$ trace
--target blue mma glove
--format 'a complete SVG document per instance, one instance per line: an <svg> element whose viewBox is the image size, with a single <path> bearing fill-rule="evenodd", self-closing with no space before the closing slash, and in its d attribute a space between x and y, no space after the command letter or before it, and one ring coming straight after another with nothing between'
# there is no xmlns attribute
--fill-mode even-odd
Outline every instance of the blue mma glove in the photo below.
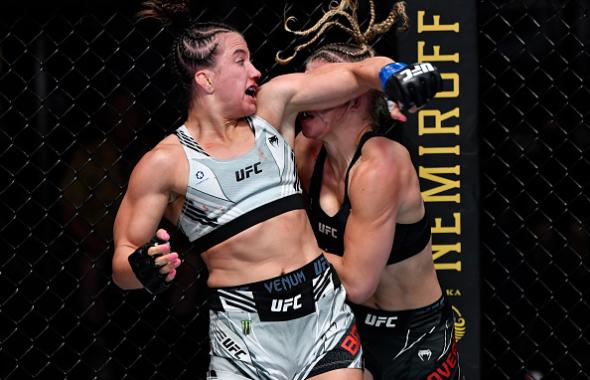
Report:
<svg viewBox="0 0 590 380"><path fill-rule="evenodd" d="M437 92L442 90L442 79L437 68L428 62L416 63L409 65L399 62L394 62L383 67L380 71L379 75L383 91L390 100L395 101L399 105L401 110L407 110L414 106L418 108L422 107L435 96Z"/></svg>
<svg viewBox="0 0 590 380"><path fill-rule="evenodd" d="M160 293L169 287L169 282L164 281L167 275L160 273L160 267L155 264L155 259L163 254L149 255L147 251L151 247L167 243L167 241L162 240L154 236L149 242L140 247L131 254L128 258L129 263L136 277L142 284L146 290L153 294L157 294Z"/></svg>

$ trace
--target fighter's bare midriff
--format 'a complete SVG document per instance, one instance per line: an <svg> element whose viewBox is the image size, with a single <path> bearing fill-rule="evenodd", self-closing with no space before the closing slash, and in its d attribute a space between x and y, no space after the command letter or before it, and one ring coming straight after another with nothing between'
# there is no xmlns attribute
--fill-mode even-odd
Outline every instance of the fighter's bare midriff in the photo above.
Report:
<svg viewBox="0 0 590 380"><path fill-rule="evenodd" d="M310 262L321 254L321 250L317 245L306 215L305 210L295 210L277 216L254 226L215 246L205 252L202 256L209 270L208 286L213 287L224 287L245 284L269 279L295 270Z"/></svg>
<svg viewBox="0 0 590 380"><path fill-rule="evenodd" d="M427 246L418 254L393 265L386 266L382 274L377 290L364 304L373 308L392 311L415 309L429 305L439 299L442 294L437 278L436 273L433 269L433 262L430 247L432 242L429 242Z"/></svg>

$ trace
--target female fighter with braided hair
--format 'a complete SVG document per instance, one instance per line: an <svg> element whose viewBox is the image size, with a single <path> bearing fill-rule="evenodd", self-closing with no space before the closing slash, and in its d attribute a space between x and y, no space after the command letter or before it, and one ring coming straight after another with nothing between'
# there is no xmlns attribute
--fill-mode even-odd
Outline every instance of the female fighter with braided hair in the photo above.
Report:
<svg viewBox="0 0 590 380"><path fill-rule="evenodd" d="M381 92L370 91L327 110L306 112L301 119L302 134L297 136L295 149L302 186L308 195L308 211L316 238L340 276L356 319L365 357L365 379L385 380L394 379L460 379L461 375L456 349L453 314L450 303L442 293L433 264L430 227L414 166L406 147L380 134L380 113L387 115L386 100ZM405 21L403 3L396 3L388 18L380 24L375 24L374 3L370 0L371 20L366 31L362 33L357 21L356 2L343 1L332 12L332 17L343 16L352 25L348 27L326 16L311 29L296 32L301 36L325 29L328 22L350 32L359 45L335 43L323 46L306 59L306 72L311 74L335 62L359 62L376 55L368 45L372 37L392 27L397 17Z"/></svg>
<svg viewBox="0 0 590 380"><path fill-rule="evenodd" d="M123 289L145 288L154 293L164 290L174 278L181 261L170 245L168 232L157 228L163 216L174 223L196 246L209 270L208 284L212 291L210 306L211 357L209 379L361 379L361 351L353 315L345 301L345 292L336 273L328 264L314 237L306 212L291 146L295 137L295 119L301 111L335 107L371 89L385 88L391 95L399 88L400 72L388 57L373 57L362 62L333 64L309 73L298 73L280 76L259 87L260 72L251 64L249 49L242 35L232 27L216 23L187 23L173 43L171 55L180 84L187 92L188 115L182 126L144 155L134 168L114 223L113 281ZM181 21L188 11L186 1L148 1L142 16ZM391 112L393 118L402 118L398 109Z"/></svg>

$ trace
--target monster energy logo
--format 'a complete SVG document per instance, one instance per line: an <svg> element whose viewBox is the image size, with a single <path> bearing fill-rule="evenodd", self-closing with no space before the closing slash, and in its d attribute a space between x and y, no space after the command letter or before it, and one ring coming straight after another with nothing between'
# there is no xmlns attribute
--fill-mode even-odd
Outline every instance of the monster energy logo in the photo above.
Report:
<svg viewBox="0 0 590 380"><path fill-rule="evenodd" d="M250 331L251 320L243 320L241 321L243 333L245 335L247 335L251 332Z"/></svg>

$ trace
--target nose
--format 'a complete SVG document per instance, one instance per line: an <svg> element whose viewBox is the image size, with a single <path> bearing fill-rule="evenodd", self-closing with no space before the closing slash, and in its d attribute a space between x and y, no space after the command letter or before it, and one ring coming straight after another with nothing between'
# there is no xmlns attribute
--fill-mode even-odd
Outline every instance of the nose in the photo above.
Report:
<svg viewBox="0 0 590 380"><path fill-rule="evenodd" d="M261 72L255 67L253 63L250 62L251 70L251 75L254 80L258 80L261 76Z"/></svg>

